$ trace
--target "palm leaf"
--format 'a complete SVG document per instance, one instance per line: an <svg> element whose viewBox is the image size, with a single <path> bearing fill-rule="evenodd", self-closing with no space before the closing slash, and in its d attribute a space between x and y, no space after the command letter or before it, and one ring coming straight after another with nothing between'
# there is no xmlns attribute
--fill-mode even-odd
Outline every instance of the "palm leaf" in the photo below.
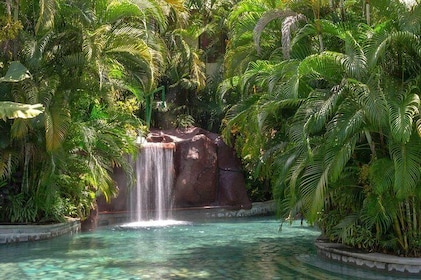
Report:
<svg viewBox="0 0 421 280"><path fill-rule="evenodd" d="M409 50L412 50L416 52L420 58L421 54L421 50L420 46L421 44L419 36L413 33L406 31L391 31L386 28L382 28L373 35L372 39L367 48L367 52L368 62L369 67L374 67L382 57L384 57L389 47L392 42L398 43L402 43L402 45Z"/></svg>
<svg viewBox="0 0 421 280"><path fill-rule="evenodd" d="M19 160L16 152L12 152L12 151L5 149L1 149L0 154L0 178L3 179L10 178L10 176L12 176L14 169L18 166ZM1 188L1 183L0 186Z"/></svg>
<svg viewBox="0 0 421 280"><path fill-rule="evenodd" d="M165 28L167 21L162 7L157 0L129 0L119 1L113 0L108 4L107 9L107 20L110 22L115 22L123 18L136 17L145 20L150 16L156 20L155 23L159 25L160 28Z"/></svg>
<svg viewBox="0 0 421 280"><path fill-rule="evenodd" d="M31 126L27 119L25 119L17 118L13 123L10 130L10 137L13 139L22 139L27 136L31 128Z"/></svg>
<svg viewBox="0 0 421 280"><path fill-rule="evenodd" d="M184 2L184 0L164 0L167 4L180 13L184 11L185 11Z"/></svg>
<svg viewBox="0 0 421 280"><path fill-rule="evenodd" d="M378 235L386 233L389 229L393 222L393 220L396 215L396 203L393 198L387 195L380 196L376 196L372 194L368 194L364 201L364 205L361 211L361 222L365 224L367 228L374 228L379 229Z"/></svg>
<svg viewBox="0 0 421 280"><path fill-rule="evenodd" d="M420 182L420 173L421 157L419 156L419 152L421 148L421 139L416 135L411 137L410 141L407 144L394 142L390 143L390 148L391 158L393 159L395 167L395 174L394 189L398 199L404 199L410 196L414 195L416 189Z"/></svg>
<svg viewBox="0 0 421 280"><path fill-rule="evenodd" d="M269 92L277 92L281 91L282 84L290 78L290 77L295 75L299 64L299 60L290 60L286 61L281 61L280 63L276 63L272 65L271 66L269 75L265 78Z"/></svg>
<svg viewBox="0 0 421 280"><path fill-rule="evenodd" d="M239 77L238 76L234 76L234 77L229 78L222 81L218 86L218 94L220 95L220 99L223 101L228 98L228 94L235 92L238 86L239 81Z"/></svg>
<svg viewBox="0 0 421 280"><path fill-rule="evenodd" d="M57 8L56 5L57 5L56 0L40 0L39 3L39 13L37 21L35 28L35 34L39 34L45 30L50 30L54 25L54 21Z"/></svg>
<svg viewBox="0 0 421 280"><path fill-rule="evenodd" d="M225 55L225 59L224 63L227 70L226 75L229 77L234 76L237 74L243 73L247 68L249 63L257 59L257 54L255 49L252 44L246 44L248 45L243 45L235 48L235 49L232 48L227 51Z"/></svg>
<svg viewBox="0 0 421 280"><path fill-rule="evenodd" d="M340 143L344 143L357 134L361 133L364 129L365 122L364 117L364 111L360 109L355 111L342 109L339 109L336 115L333 117L328 126L328 137L333 140L334 139ZM348 102L346 105L340 106L342 107L351 106Z"/></svg>
<svg viewBox="0 0 421 280"><path fill-rule="evenodd" d="M413 130L413 125L414 117L419 114L420 99L417 94L408 94L402 95L401 93L400 99L390 103L390 125L392 136L396 142L406 143L410 140Z"/></svg>
<svg viewBox="0 0 421 280"><path fill-rule="evenodd" d="M312 163L308 164L304 172L299 186L302 198L305 203L308 215L309 221L314 221L316 217L318 212L323 208L326 196L329 183L329 167L323 166L322 162L318 159L314 159Z"/></svg>
<svg viewBox="0 0 421 280"><path fill-rule="evenodd" d="M300 14L298 14L293 16L289 16L285 18L282 24L282 50L284 59L290 59L291 43L291 33L297 29L297 24L299 20L305 21L306 19L305 15Z"/></svg>
<svg viewBox="0 0 421 280"><path fill-rule="evenodd" d="M359 135L357 134L352 137L348 138L345 143L341 143L332 147L327 147L325 154L324 160L326 166L329 166L329 182L335 183L340 177L347 164L351 158L355 150L356 144L359 139Z"/></svg>
<svg viewBox="0 0 421 280"><path fill-rule="evenodd" d="M338 53L327 51L319 54L307 56L304 60L302 60L298 68L298 72L301 77L307 77L314 80L321 79L325 79L331 81L335 84L337 84L341 81L344 70L342 67L341 63L338 63L338 58L343 55Z"/></svg>
<svg viewBox="0 0 421 280"><path fill-rule="evenodd" d="M335 93L329 95L324 92L315 91L308 97L307 101L310 107L313 107L313 113L305 124L305 128L308 133L315 133L321 131L327 124L329 119L333 116L334 110L336 110L337 104L341 100L341 96Z"/></svg>
<svg viewBox="0 0 421 280"><path fill-rule="evenodd" d="M260 45L260 41L261 35L268 23L276 19L282 18L288 18L289 22L284 25L286 26L282 28L283 35L288 36L290 32L290 28L295 22L299 20L298 16L295 12L288 10L269 10L263 14L257 23L253 31L253 37L255 46L259 55L261 51ZM287 47L289 48L289 44ZM285 33L284 31L285 28Z"/></svg>
<svg viewBox="0 0 421 280"><path fill-rule="evenodd" d="M59 148L62 144L66 136L66 132L67 132L70 120L69 118L69 114L66 109L61 106L59 107L50 107L45 113L45 118L44 120L45 128L46 148L47 152L52 152Z"/></svg>
<svg viewBox="0 0 421 280"><path fill-rule="evenodd" d="M242 1L237 4L230 13L228 17L228 25L230 30L238 23L243 21L244 23L244 18L248 16L252 15L256 21L253 23L253 27L254 26L261 14L268 10L268 7L264 6L261 2L251 1Z"/></svg>
<svg viewBox="0 0 421 280"><path fill-rule="evenodd" d="M369 174L370 181L374 192L378 195L381 195L392 189L394 184L395 178L395 168L394 164L392 160L388 158L382 158L373 161L370 165Z"/></svg>

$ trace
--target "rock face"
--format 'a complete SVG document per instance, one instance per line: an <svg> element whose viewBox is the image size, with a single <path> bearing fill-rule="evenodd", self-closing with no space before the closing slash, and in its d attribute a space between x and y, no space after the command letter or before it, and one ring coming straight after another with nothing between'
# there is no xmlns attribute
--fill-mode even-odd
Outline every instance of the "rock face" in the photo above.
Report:
<svg viewBox="0 0 421 280"><path fill-rule="evenodd" d="M217 153L215 145L203 134L193 136L189 140L177 142L174 157L175 172L174 197L174 206L179 207L204 206L214 204L217 198L217 171Z"/></svg>
<svg viewBox="0 0 421 280"><path fill-rule="evenodd" d="M241 162L235 154L232 148L225 144L220 136L202 129L194 127L189 129L179 130L151 131L147 141L174 142L176 146L174 154L175 172L174 197L174 207L181 207L220 206L237 209L243 208L247 209L251 208L251 203L247 195L244 177L241 167Z"/></svg>
<svg viewBox="0 0 421 280"><path fill-rule="evenodd" d="M220 136L202 129L194 127L182 130L159 130L151 131L147 138L148 142L175 143L174 158L174 184L173 188L174 204L174 208L205 207L203 206L216 207L221 207L229 209L251 209L251 202L247 195L244 176L241 169L241 162L235 154L232 148L225 144ZM119 186L120 195L116 198L111 200L110 204L100 199L98 200L99 212L107 211L112 212L129 210L127 205L125 181L120 170L116 170L115 179Z"/></svg>
<svg viewBox="0 0 421 280"><path fill-rule="evenodd" d="M220 205L227 205L239 208L245 208L247 209L251 208L251 203L248 198L247 193L245 190L245 182L244 175L241 168L241 161L236 155L232 148L225 144L221 137L217 136L213 142L217 145L218 155L218 168L219 174L218 178L219 188L219 199L218 201Z"/></svg>

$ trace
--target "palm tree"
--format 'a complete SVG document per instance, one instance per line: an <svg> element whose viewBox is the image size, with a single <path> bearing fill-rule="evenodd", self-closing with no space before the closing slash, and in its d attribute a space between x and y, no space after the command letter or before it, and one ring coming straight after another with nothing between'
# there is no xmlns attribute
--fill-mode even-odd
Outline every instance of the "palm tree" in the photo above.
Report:
<svg viewBox="0 0 421 280"><path fill-rule="evenodd" d="M372 27L360 23L357 29L317 18L322 31L323 45L308 37L318 33L309 32L308 24L298 30L291 42L291 58L285 61L280 60L260 61L249 64L247 71L239 77L238 85L245 98L229 111L227 132L236 132L239 136L237 141L244 154L256 159L269 170L266 174L272 178L275 195L282 200L281 206L285 206L285 213L300 210L310 222L318 222L329 237L351 245L374 249L387 250L391 248L406 255L417 255L420 249L415 244L419 214L416 210L419 202L417 192L420 176L420 163L416 154L419 150L419 138L416 124L419 114L419 63L420 38L419 33L419 7L408 10L398 3L393 3L400 17L392 23ZM318 43L315 48L307 45L312 42ZM398 52L397 48L405 48L405 52ZM410 24L403 19L409 19Z"/></svg>
<svg viewBox="0 0 421 280"><path fill-rule="evenodd" d="M134 152L134 137L141 124L135 115L138 105L134 99L136 95L142 101L141 91L151 90L159 77L159 66L162 59L159 35L154 28L165 26L165 17L159 2L153 1L126 1L122 3L103 1L73 1L57 6L55 1L41 1L34 6L35 10L27 10L26 1L16 7L27 13L27 19L33 22L19 36L23 43L19 59L30 70L31 78L11 85L8 89L8 94L16 103L40 103L45 107L44 114L31 120L17 119L4 125L12 139L8 148L20 151L16 166L10 173L22 179L17 189L10 180L8 188L13 189L5 211L13 221L31 221L43 219L61 220L65 215L85 216L95 199L95 193L99 191L109 198L115 193L115 184L109 175L115 165L130 169L126 155ZM175 7L178 2L172 1Z"/></svg>

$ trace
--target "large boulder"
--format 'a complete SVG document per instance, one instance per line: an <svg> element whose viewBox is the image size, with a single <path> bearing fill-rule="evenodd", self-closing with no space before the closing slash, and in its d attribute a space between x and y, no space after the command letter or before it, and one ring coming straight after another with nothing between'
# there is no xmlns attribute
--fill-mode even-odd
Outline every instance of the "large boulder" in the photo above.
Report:
<svg viewBox="0 0 421 280"><path fill-rule="evenodd" d="M245 183L244 175L241 168L241 162L232 148L227 145L218 134L212 133L196 127L186 129L160 130L152 131L148 137L148 141L164 142L174 142L176 147L174 154L175 174L174 194L175 200L175 207L221 206L228 208L251 208L251 202L248 198Z"/></svg>
<svg viewBox="0 0 421 280"><path fill-rule="evenodd" d="M224 142L220 136L215 134L207 134L214 142L217 147L218 167L218 205L229 206L236 208L244 208L248 209L251 208L251 203L247 195L245 184L245 180L240 159L236 155L234 150Z"/></svg>
<svg viewBox="0 0 421 280"><path fill-rule="evenodd" d="M217 175L217 154L216 147L212 141L203 134L199 134L185 140L177 142L174 154L175 182L173 191L174 193L174 206L177 207L205 206L214 204L217 198L217 187L218 182Z"/></svg>
<svg viewBox="0 0 421 280"><path fill-rule="evenodd" d="M159 130L152 130L147 138L147 142L171 143L172 147L175 143L174 156L174 184L172 193L174 197L174 208L202 207L206 206L213 207L222 207L232 209L251 209L251 202L247 195L244 176L241 166L241 162L232 148L227 145L219 135L193 126L187 129ZM101 196L98 200L98 208L100 212L122 212L130 210L126 177L122 169L116 169L113 177L119 187L119 195L108 203Z"/></svg>

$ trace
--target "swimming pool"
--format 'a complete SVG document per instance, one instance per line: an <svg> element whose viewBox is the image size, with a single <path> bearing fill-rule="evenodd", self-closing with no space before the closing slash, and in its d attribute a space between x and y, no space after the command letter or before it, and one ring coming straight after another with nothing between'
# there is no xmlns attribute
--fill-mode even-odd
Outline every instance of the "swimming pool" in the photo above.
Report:
<svg viewBox="0 0 421 280"><path fill-rule="evenodd" d="M261 218L199 220L186 223L178 223L167 226L147 226L135 229L115 227L100 228L94 232L63 236L51 240L5 245L0 245L0 278L9 280L40 279L400 279L389 276L326 261L316 256L314 242L319 235L318 230L295 221L292 225L285 224L279 232L279 221L274 218Z"/></svg>

